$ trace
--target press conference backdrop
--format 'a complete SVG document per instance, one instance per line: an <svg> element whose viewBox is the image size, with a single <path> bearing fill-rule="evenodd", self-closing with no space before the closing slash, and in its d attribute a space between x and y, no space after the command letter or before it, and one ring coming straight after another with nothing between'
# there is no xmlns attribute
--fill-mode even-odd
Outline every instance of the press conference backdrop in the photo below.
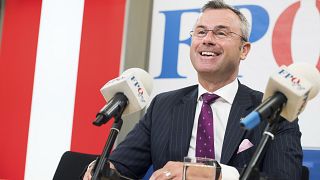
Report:
<svg viewBox="0 0 320 180"><path fill-rule="evenodd" d="M316 66L320 71L320 14L320 0L303 0L299 1L295 0L265 0L261 1L243 0L225 0L229 3L243 12L252 25L249 40L252 44L252 48L246 60L241 62L239 76L239 80L243 83L263 92L265 89L269 76L277 70L278 66L283 65L288 65L294 62L307 62ZM183 0L171 1L155 0L153 10L152 29L150 53L149 71L155 78L154 94L172 89L187 86L197 82L196 74L190 62L189 55L189 50L191 41L189 33L192 29L200 10L201 5L208 1L204 0L191 0L187 1ZM299 116L302 135L302 145L305 151L305 164L312 169L312 177L320 177L320 138L314 138L319 135L320 119L320 95L309 102L304 112Z"/></svg>

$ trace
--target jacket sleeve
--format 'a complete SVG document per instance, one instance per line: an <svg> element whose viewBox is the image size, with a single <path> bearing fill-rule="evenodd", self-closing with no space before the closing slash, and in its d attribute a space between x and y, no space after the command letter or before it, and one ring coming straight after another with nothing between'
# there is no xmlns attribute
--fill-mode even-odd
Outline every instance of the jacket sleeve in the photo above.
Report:
<svg viewBox="0 0 320 180"><path fill-rule="evenodd" d="M151 118L152 116L152 112L156 99L155 97L151 103L146 113L133 129L127 136L124 141L120 143L112 153L109 159L120 173L125 176L136 179L144 176L151 164L151 152L150 137L152 122Z"/></svg>
<svg viewBox="0 0 320 180"><path fill-rule="evenodd" d="M299 129L298 120L296 120L293 122L289 122L282 118L279 123L279 127L275 135L274 140L271 141L264 157L261 169L265 173L273 179L291 179L289 180L301 179L302 167L302 156L303 158L301 143L300 139L301 137L301 133Z"/></svg>

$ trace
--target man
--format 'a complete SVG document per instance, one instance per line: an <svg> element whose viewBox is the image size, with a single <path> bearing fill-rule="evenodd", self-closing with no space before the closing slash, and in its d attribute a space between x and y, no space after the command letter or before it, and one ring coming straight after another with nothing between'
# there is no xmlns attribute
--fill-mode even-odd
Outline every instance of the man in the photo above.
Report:
<svg viewBox="0 0 320 180"><path fill-rule="evenodd" d="M248 41L248 24L243 14L220 1L209 1L203 8L191 34L192 40L190 51L190 58L193 66L197 72L199 84L181 89L160 94L154 98L145 115L119 146L115 149L110 157L111 166L124 175L133 178L141 178L152 164L155 171L150 179L181 179L183 166L182 161L185 156L199 156L199 131L202 114L202 106L206 106L206 93L216 97L215 101L208 105L211 113L212 108L213 132L212 137L215 141L208 144L212 153L207 157L213 157L222 164L222 179L230 176L238 178L240 174L236 169L240 171L248 164L261 138L266 122L262 123L250 132L240 128L239 121L261 103L262 93L253 90L241 84L237 79L240 61L245 59L251 47ZM267 150L262 159L259 167L263 174L275 179L300 179L302 162L302 151L300 139L301 135L297 121L290 123L282 119L275 137L269 145ZM212 138L206 135L207 140ZM86 178L90 176L87 171Z"/></svg>

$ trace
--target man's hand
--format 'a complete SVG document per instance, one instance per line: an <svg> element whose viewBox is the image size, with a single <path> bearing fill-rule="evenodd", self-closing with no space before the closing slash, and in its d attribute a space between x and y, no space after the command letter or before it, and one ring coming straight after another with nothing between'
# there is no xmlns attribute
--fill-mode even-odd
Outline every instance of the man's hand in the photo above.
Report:
<svg viewBox="0 0 320 180"><path fill-rule="evenodd" d="M206 167L200 164L197 166L188 166L187 170L186 168L185 176L188 177L185 179L196 180L212 180L217 179L216 176L216 169L211 167ZM221 178L222 177L218 178L221 179Z"/></svg>
<svg viewBox="0 0 320 180"><path fill-rule="evenodd" d="M183 169L183 163L181 162L177 162L169 161L163 168L159 169L153 173L150 179L151 180L162 180L171 179L180 180L182 179Z"/></svg>
<svg viewBox="0 0 320 180"><path fill-rule="evenodd" d="M94 161L89 164L84 176L83 175L83 180L91 180L92 176L92 174L91 173L96 161Z"/></svg>
<svg viewBox="0 0 320 180"><path fill-rule="evenodd" d="M89 164L87 169L83 177L83 180L91 180L92 176L92 170L94 166L96 161L94 161ZM110 162L109 161L110 167L111 169L115 169L114 165Z"/></svg>
<svg viewBox="0 0 320 180"><path fill-rule="evenodd" d="M159 169L153 173L150 179L151 180L168 180L166 179L181 180L183 177L183 163L181 162L177 162L169 161L163 168ZM209 180L215 179L215 169L211 168L205 168L198 166L192 166L194 167L189 167L186 173L188 174L186 174L189 178L187 179L206 180L211 179ZM221 180L222 178L221 173L218 179Z"/></svg>

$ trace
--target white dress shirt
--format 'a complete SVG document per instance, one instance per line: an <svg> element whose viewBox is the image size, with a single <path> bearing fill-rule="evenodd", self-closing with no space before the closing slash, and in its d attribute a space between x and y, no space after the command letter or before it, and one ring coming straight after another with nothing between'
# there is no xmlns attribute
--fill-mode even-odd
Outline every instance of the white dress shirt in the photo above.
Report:
<svg viewBox="0 0 320 180"><path fill-rule="evenodd" d="M198 124L198 120L200 113L203 101L201 95L205 93L213 93L220 96L216 101L211 104L213 115L213 119L214 141L214 145L215 159L220 162L223 143L225 131L227 125L228 119L232 104L238 89L238 82L236 78L235 80L230 83L214 92L207 92L199 83L198 90L198 95L196 108L193 127L188 154L189 157L195 157L196 138L197 134ZM223 179L233 179L239 177L239 173L235 168L221 164L222 168L222 173Z"/></svg>

